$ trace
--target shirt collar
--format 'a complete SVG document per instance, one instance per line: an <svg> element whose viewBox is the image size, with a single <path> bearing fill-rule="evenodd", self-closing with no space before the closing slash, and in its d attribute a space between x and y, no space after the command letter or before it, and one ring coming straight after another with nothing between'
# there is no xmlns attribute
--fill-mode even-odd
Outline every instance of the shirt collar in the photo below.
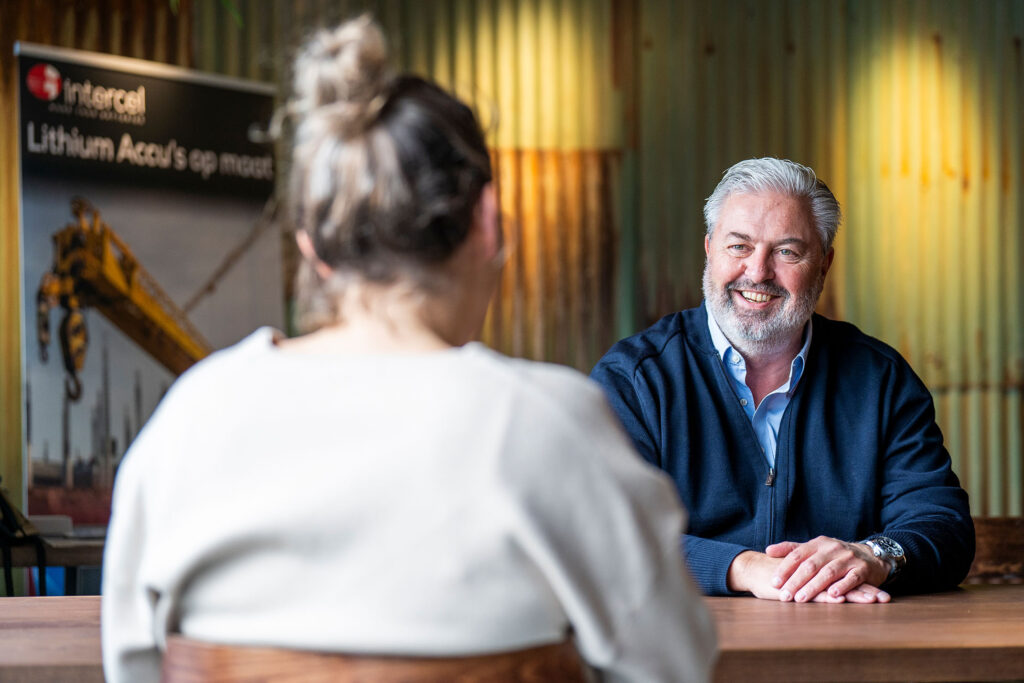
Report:
<svg viewBox="0 0 1024 683"><path fill-rule="evenodd" d="M732 347L730 343L721 330L711 310L705 300L705 305L709 330L713 344L720 358L725 361L725 356Z"/></svg>
<svg viewBox="0 0 1024 683"><path fill-rule="evenodd" d="M705 301L709 330L713 344L723 363L727 362L727 356L731 353L738 354L721 330L710 308ZM810 318L805 326L804 343L792 362L789 383L789 389L794 388L806 364L806 359L811 343L813 324Z"/></svg>

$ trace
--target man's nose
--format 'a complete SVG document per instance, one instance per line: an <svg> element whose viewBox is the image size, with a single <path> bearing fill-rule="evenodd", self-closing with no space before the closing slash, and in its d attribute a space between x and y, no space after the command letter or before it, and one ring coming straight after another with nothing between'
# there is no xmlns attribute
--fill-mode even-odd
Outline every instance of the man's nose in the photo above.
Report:
<svg viewBox="0 0 1024 683"><path fill-rule="evenodd" d="M748 257L745 264L745 274L751 281L757 283L773 279L773 266L771 256L771 252L767 250L755 250L755 252Z"/></svg>

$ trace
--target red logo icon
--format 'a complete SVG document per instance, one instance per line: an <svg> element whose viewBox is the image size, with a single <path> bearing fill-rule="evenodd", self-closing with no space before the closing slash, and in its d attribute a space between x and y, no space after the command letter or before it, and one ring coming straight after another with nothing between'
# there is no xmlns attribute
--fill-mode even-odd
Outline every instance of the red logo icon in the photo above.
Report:
<svg viewBox="0 0 1024 683"><path fill-rule="evenodd" d="M27 74L26 83L29 91L40 100L52 101L59 95L62 89L62 80L59 71L50 64L41 63L32 67Z"/></svg>

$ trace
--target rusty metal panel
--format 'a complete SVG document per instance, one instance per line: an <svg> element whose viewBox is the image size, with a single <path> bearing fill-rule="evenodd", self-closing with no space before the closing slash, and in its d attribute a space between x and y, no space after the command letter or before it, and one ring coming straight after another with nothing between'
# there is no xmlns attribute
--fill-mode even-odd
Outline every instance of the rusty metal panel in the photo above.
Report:
<svg viewBox="0 0 1024 683"><path fill-rule="evenodd" d="M461 2L398 3L399 9L416 16L400 23L417 27L397 38L399 48L408 41L409 53L398 50L405 66L431 77L473 103L488 126L489 142L493 151L510 251L503 279L484 332L485 340L509 354L566 363L587 370L613 340L615 315L614 282L616 231L615 199L621 141L621 96L612 83L611 6L608 2L526 0Z"/></svg>
<svg viewBox="0 0 1024 683"><path fill-rule="evenodd" d="M182 0L178 15L173 14L166 2L141 2L137 0L22 0L17 2L0 2L0 130L5 131L0 137L0 369L0 471L5 485L20 506L23 486L22 449L22 400L20 346L19 185L15 66L12 43L22 41L135 57L190 67L192 3Z"/></svg>
<svg viewBox="0 0 1024 683"><path fill-rule="evenodd" d="M615 202L618 192L622 139L622 95L613 82L614 63L612 2L583 0L381 0L376 2L246 1L238 2L244 29L231 28L230 14L221 3L203 3L197 10L195 26L197 67L230 75L266 78L288 87L288 61L309 31L370 10L388 33L397 66L430 77L473 104L482 118L493 154L510 256L484 331L484 340L512 355L563 362L587 371L614 340L616 312L615 281L618 214ZM289 262L285 279L288 283L295 266L295 253L285 235Z"/></svg>

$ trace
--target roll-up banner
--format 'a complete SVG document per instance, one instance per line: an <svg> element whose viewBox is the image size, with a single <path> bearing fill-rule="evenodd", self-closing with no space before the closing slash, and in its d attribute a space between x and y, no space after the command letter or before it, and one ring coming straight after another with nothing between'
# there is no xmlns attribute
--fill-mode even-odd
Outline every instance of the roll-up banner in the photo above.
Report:
<svg viewBox="0 0 1024 683"><path fill-rule="evenodd" d="M284 314L280 238L263 211L275 178L271 146L252 134L266 128L272 114L274 89L269 85L208 75L144 61L20 43L14 47L18 59L21 190L23 420L26 499L29 514L69 514L77 524L103 525L108 521L112 486L120 460L175 378L212 351L234 343L262 324L282 327Z"/></svg>

